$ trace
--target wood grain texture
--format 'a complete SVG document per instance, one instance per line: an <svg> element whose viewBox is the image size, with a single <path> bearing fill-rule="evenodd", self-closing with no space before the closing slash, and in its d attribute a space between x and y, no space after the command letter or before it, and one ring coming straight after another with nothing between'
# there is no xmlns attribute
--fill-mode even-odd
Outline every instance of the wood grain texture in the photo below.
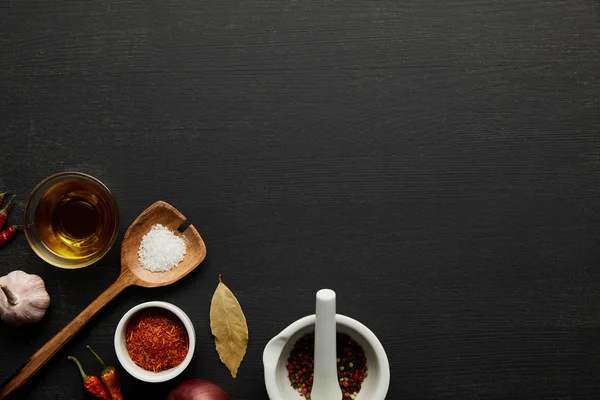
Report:
<svg viewBox="0 0 600 400"><path fill-rule="evenodd" d="M109 0L104 2L5 0L0 5L0 147L5 157L0 170L0 190L13 189L20 193L8 222L18 223L26 194L46 175L75 168L101 178L117 196L122 218L121 233L152 200L163 199L177 207L200 232L211 252L201 267L173 286L154 289L130 288L110 304L18 393L19 399L80 399L85 396L77 372L65 357L73 353L91 368L95 362L84 347L88 343L114 365L113 334L118 320L130 307L147 300L167 300L179 306L192 318L198 335L195 359L179 380L199 376L219 383L235 400L267 399L262 380L261 352L267 341L296 318L312 313L314 293L323 286L337 290L339 312L360 320L374 331L390 355L392 378L388 399L592 399L600 394L600 201L600 52L600 6L597 0L317 1L268 0L174 1ZM53 302L44 321L34 326L0 330L0 379L9 375L115 280L119 272L118 245L97 265L74 272L52 268L36 258L21 235L0 249L0 273L19 268L43 277ZM208 318L210 299L219 272L245 309L251 340L236 380L232 380L214 351ZM164 399L175 382L156 385L140 384L123 372L125 398Z"/></svg>

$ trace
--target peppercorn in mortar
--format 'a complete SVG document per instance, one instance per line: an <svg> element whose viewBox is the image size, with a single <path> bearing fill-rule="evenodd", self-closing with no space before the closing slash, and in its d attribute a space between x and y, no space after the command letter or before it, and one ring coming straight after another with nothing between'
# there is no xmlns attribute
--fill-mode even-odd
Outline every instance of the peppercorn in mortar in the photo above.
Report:
<svg viewBox="0 0 600 400"><path fill-rule="evenodd" d="M337 333L337 354L338 378L343 395L343 399L355 399L361 389L362 383L367 376L366 358L362 347L359 345L346 334ZM314 372L314 333L309 333L300 338L295 344L292 350L286 366L288 371L288 377L293 388L308 400L311 399L310 393L312 388Z"/></svg>

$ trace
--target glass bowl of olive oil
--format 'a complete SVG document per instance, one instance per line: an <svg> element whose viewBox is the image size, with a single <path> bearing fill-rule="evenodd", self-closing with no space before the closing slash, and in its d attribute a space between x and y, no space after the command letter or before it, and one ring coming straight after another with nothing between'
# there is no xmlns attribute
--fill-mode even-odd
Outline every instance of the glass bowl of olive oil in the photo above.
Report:
<svg viewBox="0 0 600 400"><path fill-rule="evenodd" d="M117 202L110 190L99 180L87 174L76 172L63 172L51 176L42 181L33 189L26 203L24 215L24 228L27 239L34 252L45 261L57 267L72 269L88 266L101 259L112 247L118 235L119 217Z"/></svg>

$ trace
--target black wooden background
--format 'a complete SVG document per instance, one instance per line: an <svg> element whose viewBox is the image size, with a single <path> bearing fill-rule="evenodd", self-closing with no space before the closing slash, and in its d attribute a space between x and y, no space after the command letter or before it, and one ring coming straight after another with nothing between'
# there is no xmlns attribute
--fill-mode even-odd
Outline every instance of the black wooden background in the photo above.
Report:
<svg viewBox="0 0 600 400"><path fill-rule="evenodd" d="M68 354L79 356L90 372L97 366L84 345L91 344L111 363L116 363L112 342L117 321L132 306L147 300L166 300L180 306L191 316L197 330L198 347L192 364L175 383L142 384L121 371L127 399L163 399L176 382L200 376L220 384L235 400L266 400L261 359L264 344L293 320L313 312L314 292L326 286L338 291L338 310L365 323L379 336L390 357L392 378L388 399L592 399L600 396L600 3L596 0L385 0L381 1L279 0L0 0L0 189L13 189L19 194L9 222L19 223L27 193L44 177L63 170L79 170L101 178L117 195L122 217L119 242L99 264L78 271L61 270L45 264L30 250L22 233L0 249L0 273L20 269L43 276L53 302L42 323L17 329L0 326L0 378L4 378L105 289L118 275L120 240L129 223L151 203L162 198L179 208L205 237L209 257L188 279L163 289L129 289L117 298L14 397L20 399L89 399ZM249 320L250 344L238 378L234 381L217 359L209 329L209 305L219 272L238 297Z"/></svg>

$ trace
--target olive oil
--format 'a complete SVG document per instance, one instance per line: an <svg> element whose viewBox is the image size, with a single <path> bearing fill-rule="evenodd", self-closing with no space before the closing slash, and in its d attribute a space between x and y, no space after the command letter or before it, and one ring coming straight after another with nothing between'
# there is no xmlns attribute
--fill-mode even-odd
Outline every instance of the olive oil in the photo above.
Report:
<svg viewBox="0 0 600 400"><path fill-rule="evenodd" d="M92 181L80 179L69 179L57 183L44 192L35 211L34 224L39 236L40 240L47 249L58 256L74 260L84 259L104 250L111 242L115 228L115 215L117 211L105 191Z"/></svg>

